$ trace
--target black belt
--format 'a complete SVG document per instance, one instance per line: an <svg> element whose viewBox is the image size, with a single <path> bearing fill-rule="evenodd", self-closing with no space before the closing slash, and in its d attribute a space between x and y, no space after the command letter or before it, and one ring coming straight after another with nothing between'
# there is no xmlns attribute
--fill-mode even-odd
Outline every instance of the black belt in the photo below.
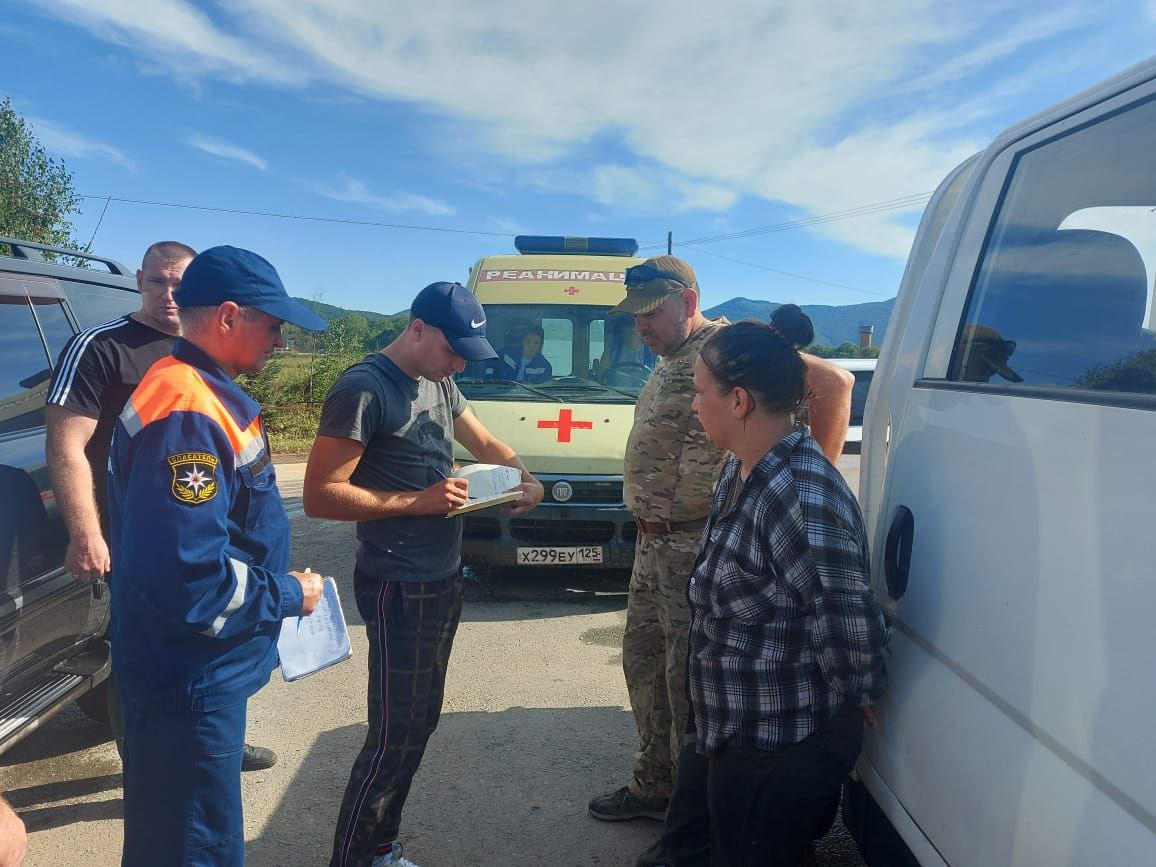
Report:
<svg viewBox="0 0 1156 867"><path fill-rule="evenodd" d="M706 517L692 520L675 522L655 521L647 521L635 516L634 520L640 533L654 535L663 535L668 533L688 530L701 529L706 525L707 521Z"/></svg>

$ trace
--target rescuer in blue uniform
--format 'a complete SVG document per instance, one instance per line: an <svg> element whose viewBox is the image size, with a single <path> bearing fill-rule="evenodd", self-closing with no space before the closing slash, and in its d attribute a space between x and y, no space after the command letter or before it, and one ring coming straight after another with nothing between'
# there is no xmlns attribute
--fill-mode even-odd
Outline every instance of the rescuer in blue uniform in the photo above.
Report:
<svg viewBox="0 0 1156 867"><path fill-rule="evenodd" d="M322 593L318 574L288 571L290 528L280 499L258 405L232 381L238 375L260 372L275 347L283 346L282 321L319 331L326 323L288 296L274 267L255 253L230 247L215 247L193 258L177 293L183 337L143 378L117 421L109 463L113 588L112 657L124 718L124 867L230 867L244 863L240 774L247 701L266 681L278 662L276 643L283 617L311 614Z"/></svg>

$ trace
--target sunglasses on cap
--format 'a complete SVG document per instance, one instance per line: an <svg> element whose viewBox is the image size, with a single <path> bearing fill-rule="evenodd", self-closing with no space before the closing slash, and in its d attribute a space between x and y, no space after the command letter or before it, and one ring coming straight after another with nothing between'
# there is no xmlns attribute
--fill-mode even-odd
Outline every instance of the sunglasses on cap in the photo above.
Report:
<svg viewBox="0 0 1156 867"><path fill-rule="evenodd" d="M692 288L683 278L669 272L664 271L647 264L641 264L625 269L624 282L627 286L643 284L653 280L667 280L675 282L688 288Z"/></svg>
<svg viewBox="0 0 1156 867"><path fill-rule="evenodd" d="M1013 354L1017 346L1016 341L1011 340L984 338L976 338L971 341L971 346L977 349L992 348L997 350L1008 356Z"/></svg>

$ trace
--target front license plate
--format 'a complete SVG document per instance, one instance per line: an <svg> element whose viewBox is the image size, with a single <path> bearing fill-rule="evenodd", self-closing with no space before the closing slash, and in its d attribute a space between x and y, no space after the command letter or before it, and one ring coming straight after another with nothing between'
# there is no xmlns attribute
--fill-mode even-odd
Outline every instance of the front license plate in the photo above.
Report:
<svg viewBox="0 0 1156 867"><path fill-rule="evenodd" d="M603 548L599 546L581 547L520 547L516 549L517 565L539 565L543 566L560 565L603 564Z"/></svg>

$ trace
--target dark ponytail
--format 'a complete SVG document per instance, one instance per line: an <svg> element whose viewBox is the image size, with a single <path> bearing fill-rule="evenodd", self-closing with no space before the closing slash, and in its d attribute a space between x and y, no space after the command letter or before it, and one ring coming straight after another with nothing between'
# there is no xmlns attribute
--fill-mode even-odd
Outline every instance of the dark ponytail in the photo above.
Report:
<svg viewBox="0 0 1156 867"><path fill-rule="evenodd" d="M807 397L805 389L805 365L798 350L813 341L814 331L810 318L796 305L788 303L775 310L768 324L747 320L722 328L706 341L701 352L702 362L724 389L742 387L768 412L798 412L804 405Z"/></svg>
<svg viewBox="0 0 1156 867"><path fill-rule="evenodd" d="M794 304L784 304L773 311L770 317L770 327L773 332L798 351L809 344L814 340L814 330L812 322L799 306Z"/></svg>

